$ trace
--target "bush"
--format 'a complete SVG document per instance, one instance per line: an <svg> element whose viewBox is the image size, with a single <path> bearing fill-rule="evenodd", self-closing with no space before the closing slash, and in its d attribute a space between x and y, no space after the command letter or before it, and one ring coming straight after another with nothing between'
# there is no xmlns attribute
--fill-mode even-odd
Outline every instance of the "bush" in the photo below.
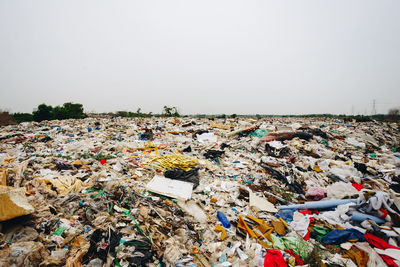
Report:
<svg viewBox="0 0 400 267"><path fill-rule="evenodd" d="M18 123L24 122L28 122L33 121L33 115L29 113L15 113L11 115L14 121Z"/></svg>
<svg viewBox="0 0 400 267"><path fill-rule="evenodd" d="M368 122L373 120L368 116L364 116L360 115L362 116L356 116L355 118L356 122Z"/></svg>
<svg viewBox="0 0 400 267"><path fill-rule="evenodd" d="M153 116L152 112L147 113L143 113L141 112L141 108L138 108L136 112L124 111L117 111L115 114L115 116L122 117L127 117L131 118L138 117L151 117Z"/></svg>
<svg viewBox="0 0 400 267"><path fill-rule="evenodd" d="M394 109L390 109L388 113L387 118L390 121L396 121L400 120L400 109L398 108L392 108Z"/></svg>
<svg viewBox="0 0 400 267"><path fill-rule="evenodd" d="M59 118L54 116L55 119L70 119L70 118L74 119L78 119L85 118L86 116L84 113L83 105L81 104L74 104L70 102L68 102L63 104L63 107L60 107L61 111L60 115L61 117ZM57 106L55 109L58 108Z"/></svg>
<svg viewBox="0 0 400 267"><path fill-rule="evenodd" d="M38 122L45 120L51 120L52 118L52 110L53 110L52 106L47 106L47 105L43 103L38 106L37 110L33 112L33 119Z"/></svg>
<svg viewBox="0 0 400 267"><path fill-rule="evenodd" d="M57 106L53 108L52 113L52 118L55 119L61 120L66 119L68 118L68 114L66 109L62 107L58 106Z"/></svg>
<svg viewBox="0 0 400 267"><path fill-rule="evenodd" d="M69 119L78 119L85 118L86 116L83 111L83 104L76 104L69 102L63 104L63 106L57 106L53 108L52 106L44 104L39 105L36 111L33 112L33 120L39 122L45 120L51 120L56 119L60 120Z"/></svg>

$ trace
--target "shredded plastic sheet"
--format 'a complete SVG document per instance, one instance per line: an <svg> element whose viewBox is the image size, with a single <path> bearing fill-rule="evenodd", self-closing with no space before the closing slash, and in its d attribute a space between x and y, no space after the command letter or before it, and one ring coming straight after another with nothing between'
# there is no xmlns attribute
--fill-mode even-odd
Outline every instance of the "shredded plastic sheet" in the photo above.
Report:
<svg viewBox="0 0 400 267"><path fill-rule="evenodd" d="M80 192L85 186L83 182L75 177L69 176L58 176L54 177L48 176L49 177L42 178L38 178L38 180L42 183L50 190L51 190L53 186L58 193L58 194L62 196L74 192Z"/></svg>
<svg viewBox="0 0 400 267"><path fill-rule="evenodd" d="M187 171L197 166L199 163L197 159L192 157L181 155L183 154L175 154L173 155L161 156L157 156L150 161L147 165L163 170L174 169L181 169Z"/></svg>
<svg viewBox="0 0 400 267"><path fill-rule="evenodd" d="M272 234L271 235L273 247L282 250L288 249L291 250L303 260L307 258L308 256L308 250L309 244L305 241L302 238L293 236L287 237L282 237L280 238Z"/></svg>
<svg viewBox="0 0 400 267"><path fill-rule="evenodd" d="M218 137L212 133L204 133L200 135L197 135L197 139L200 143L204 143L208 142L215 143L217 141Z"/></svg>
<svg viewBox="0 0 400 267"><path fill-rule="evenodd" d="M150 142L148 142L148 144L143 147L134 148L133 151L137 150L148 151L156 151L161 149L165 149L168 145L155 145Z"/></svg>

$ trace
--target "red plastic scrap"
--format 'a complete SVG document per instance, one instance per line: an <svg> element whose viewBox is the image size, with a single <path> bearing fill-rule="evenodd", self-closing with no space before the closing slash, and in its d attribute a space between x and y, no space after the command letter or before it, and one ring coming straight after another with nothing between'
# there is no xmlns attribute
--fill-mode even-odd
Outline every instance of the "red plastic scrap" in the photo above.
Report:
<svg viewBox="0 0 400 267"><path fill-rule="evenodd" d="M278 249L268 249L264 261L264 267L287 267L286 261L285 260L280 250Z"/></svg>
<svg viewBox="0 0 400 267"><path fill-rule="evenodd" d="M307 233L303 238L303 240L308 241L310 238L310 231L307 231Z"/></svg>
<svg viewBox="0 0 400 267"><path fill-rule="evenodd" d="M400 248L395 246L391 245L382 239L373 235L369 233L365 233L364 236L368 243L373 246L384 250L389 248L392 249L399 249L400 251ZM398 266L390 256L380 254L380 256L385 262L389 267L398 267Z"/></svg>
<svg viewBox="0 0 400 267"><path fill-rule="evenodd" d="M356 183L352 183L353 187L356 188L357 191L360 191L364 188L363 187L361 183L360 184Z"/></svg>
<svg viewBox="0 0 400 267"><path fill-rule="evenodd" d="M383 213L380 217L379 215L380 218L385 218L388 214L389 213L388 210L381 208L378 210L380 211Z"/></svg>
<svg viewBox="0 0 400 267"><path fill-rule="evenodd" d="M295 261L296 265L304 265L304 263L299 257L299 256L292 252L294 251L287 249L283 250L288 253L295 258Z"/></svg>
<svg viewBox="0 0 400 267"><path fill-rule="evenodd" d="M318 211L306 210L299 210L298 212L304 215L308 215L319 214L319 213Z"/></svg>

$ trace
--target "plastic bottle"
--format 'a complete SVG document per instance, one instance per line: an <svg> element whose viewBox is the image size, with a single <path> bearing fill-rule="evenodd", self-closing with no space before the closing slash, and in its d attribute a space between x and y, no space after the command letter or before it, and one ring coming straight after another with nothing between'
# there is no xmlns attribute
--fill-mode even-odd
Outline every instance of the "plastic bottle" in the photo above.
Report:
<svg viewBox="0 0 400 267"><path fill-rule="evenodd" d="M229 221L223 212L218 211L217 213L217 217L222 224L225 228L230 228L231 226L231 225Z"/></svg>

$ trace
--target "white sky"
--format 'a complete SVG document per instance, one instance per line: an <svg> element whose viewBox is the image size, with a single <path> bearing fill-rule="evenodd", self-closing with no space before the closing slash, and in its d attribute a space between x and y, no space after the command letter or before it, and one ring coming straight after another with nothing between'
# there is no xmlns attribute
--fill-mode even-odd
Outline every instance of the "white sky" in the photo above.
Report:
<svg viewBox="0 0 400 267"><path fill-rule="evenodd" d="M326 1L314 0L258 1L214 0L108 1L0 0L0 108L15 112L30 112L41 103L59 105L70 101L83 104L86 111L101 112L123 110L135 111L139 107L146 112L160 113L164 105L175 106L184 114L204 113L211 114L272 114L351 113L353 106L355 113L369 114L372 110L372 100L376 99L377 112L385 114L390 107L400 107L400 0L346 0Z"/></svg>

